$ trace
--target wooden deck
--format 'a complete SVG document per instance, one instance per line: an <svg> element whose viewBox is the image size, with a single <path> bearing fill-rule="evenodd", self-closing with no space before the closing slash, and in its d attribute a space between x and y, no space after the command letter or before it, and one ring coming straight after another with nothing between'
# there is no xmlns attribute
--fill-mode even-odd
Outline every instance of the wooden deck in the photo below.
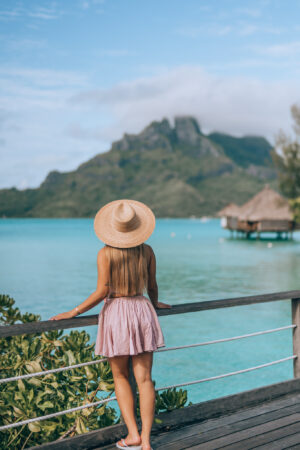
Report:
<svg viewBox="0 0 300 450"><path fill-rule="evenodd" d="M232 414L222 416L216 419L207 420L180 428L174 431L164 432L154 435L151 442L154 450L175 450L192 449L207 450L226 449L230 450L263 449L273 450L278 449L300 449L300 395L293 394L285 396L279 400L272 401L264 403L255 407L245 409ZM97 447L99 449L111 450L116 448L114 443L113 445Z"/></svg>
<svg viewBox="0 0 300 450"><path fill-rule="evenodd" d="M189 449L210 450L223 449L231 450L262 449L274 450L293 449L300 449L300 379L296 379L200 403L158 415L162 423L154 424L151 440L153 450L178 450ZM119 424L96 431L37 447L33 449L54 450L62 449L67 450L92 449L110 450L115 449L115 442L126 435L127 430L125 424Z"/></svg>

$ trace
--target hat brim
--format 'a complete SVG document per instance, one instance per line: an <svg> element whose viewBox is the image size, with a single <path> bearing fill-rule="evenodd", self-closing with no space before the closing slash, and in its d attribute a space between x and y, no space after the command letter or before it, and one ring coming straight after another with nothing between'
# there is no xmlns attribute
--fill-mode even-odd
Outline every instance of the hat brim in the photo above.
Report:
<svg viewBox="0 0 300 450"><path fill-rule="evenodd" d="M94 229L98 238L106 244L113 247L122 248L136 247L146 241L152 233L155 227L155 217L151 209L141 202L134 200L122 199L120 200L116 200L109 203L102 207L96 214L94 221ZM139 224L137 228L131 231L121 232L115 229L112 218L113 217L112 212L114 207L122 201L129 202L134 209L139 218Z"/></svg>

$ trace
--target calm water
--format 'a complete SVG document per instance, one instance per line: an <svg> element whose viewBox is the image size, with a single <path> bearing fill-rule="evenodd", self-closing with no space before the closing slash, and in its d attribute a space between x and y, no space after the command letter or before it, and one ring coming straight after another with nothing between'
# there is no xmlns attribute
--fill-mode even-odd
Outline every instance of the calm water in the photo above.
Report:
<svg viewBox="0 0 300 450"><path fill-rule="evenodd" d="M298 277L300 269L300 235L296 234L293 241L277 241L270 238L260 241L232 240L226 231L221 229L219 220L215 219L204 222L199 219L158 219L155 231L148 242L154 249L157 259L157 276L161 301L174 304L296 289L300 288ZM43 320L47 320L53 315L72 308L84 300L95 290L97 279L96 257L102 245L95 235L93 229L93 219L1 219L0 226L1 293L12 296L21 310L41 314ZM153 377L157 387L208 377L249 367L292 355L291 329L274 334L246 339L240 341L176 351L156 353L154 358ZM281 301L267 304L231 308L159 318L168 347L243 334L291 324L290 301ZM187 387L190 401L197 402L292 378L292 362L288 362L253 372ZM96 335L96 327L87 327L93 341ZM99 313L102 303L87 313Z"/></svg>

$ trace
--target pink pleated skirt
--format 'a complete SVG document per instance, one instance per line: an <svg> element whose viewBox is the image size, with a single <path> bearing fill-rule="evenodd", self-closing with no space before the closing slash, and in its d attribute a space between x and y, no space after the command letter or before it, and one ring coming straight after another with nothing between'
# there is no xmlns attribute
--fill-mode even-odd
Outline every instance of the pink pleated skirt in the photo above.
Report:
<svg viewBox="0 0 300 450"><path fill-rule="evenodd" d="M134 355L148 351L155 351L157 348L165 346L163 333L154 307L151 302L147 297L141 295L132 297L113 297L104 299L104 304L99 315L97 336L95 347L95 354L110 357L122 355Z"/></svg>

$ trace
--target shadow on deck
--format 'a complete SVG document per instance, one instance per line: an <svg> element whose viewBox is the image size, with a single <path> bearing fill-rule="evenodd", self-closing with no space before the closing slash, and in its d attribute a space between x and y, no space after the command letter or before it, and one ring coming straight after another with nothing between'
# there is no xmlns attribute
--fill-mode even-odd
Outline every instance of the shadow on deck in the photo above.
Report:
<svg viewBox="0 0 300 450"><path fill-rule="evenodd" d="M193 449L214 450L224 448L232 450L247 449L300 449L300 378L272 385L192 405L188 407L157 415L163 422L153 426L151 443L154 450L174 450ZM103 449L115 449L115 442L126 435L126 425L120 424L86 434L33 448L46 450Z"/></svg>

